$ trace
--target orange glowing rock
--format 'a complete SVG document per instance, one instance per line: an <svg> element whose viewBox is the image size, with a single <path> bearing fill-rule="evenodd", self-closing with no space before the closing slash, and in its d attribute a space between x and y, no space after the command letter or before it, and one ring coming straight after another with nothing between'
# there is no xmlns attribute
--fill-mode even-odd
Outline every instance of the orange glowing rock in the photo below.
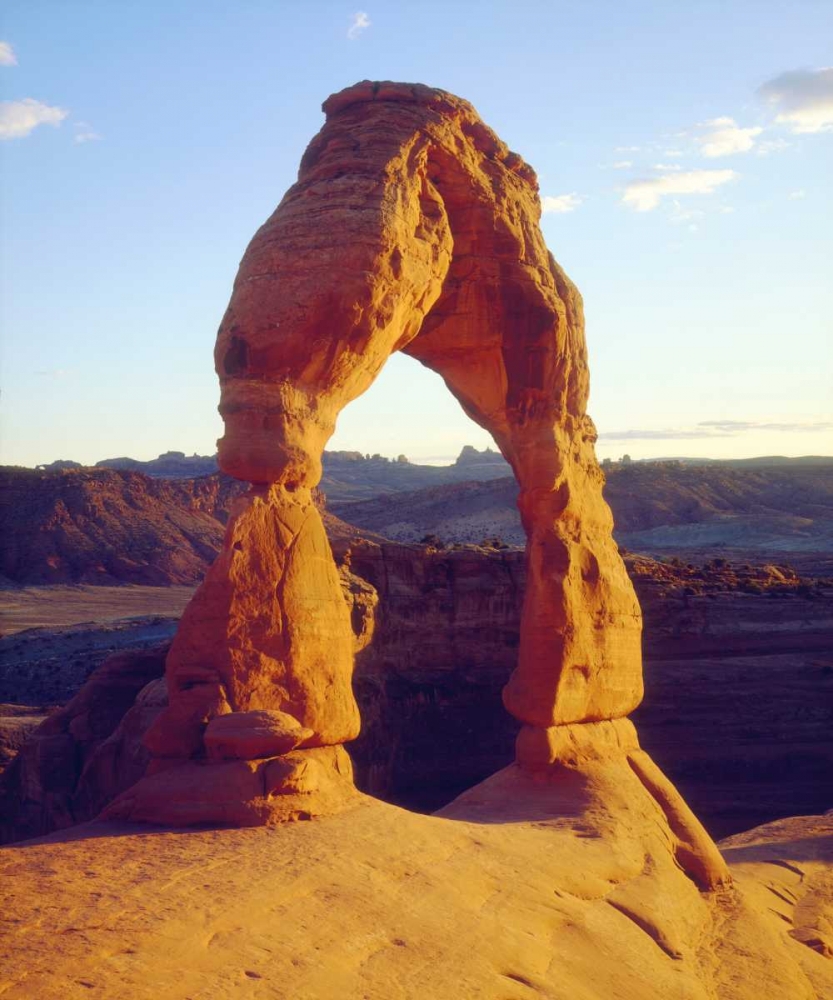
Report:
<svg viewBox="0 0 833 1000"><path fill-rule="evenodd" d="M243 259L214 350L226 433L219 443L219 466L229 474L254 485L230 519L222 551L184 615L166 666L171 703L146 738L155 760L145 781L131 791L133 807L117 814L147 819L164 796L175 762L205 759L205 734L217 716L259 710L287 712L311 733L303 747L338 746L358 734L358 715L350 684L354 644L346 605L310 489L320 481L322 453L341 410L369 387L392 352L403 351L440 374L469 417L490 432L519 480L519 508L527 537L526 589L518 665L504 691L505 707L524 724L518 759L520 767L563 766L563 754L598 747L623 759L627 749L640 753L632 727L611 725L629 714L642 700L640 609L612 536L612 515L602 496L603 477L594 456L595 429L586 412L589 382L581 296L547 250L539 225L541 209L535 172L487 127L467 101L421 85L364 82L331 97L323 105L328 119L303 156L298 180L252 240ZM662 809L674 814L679 843L708 852L708 836L685 832L687 817L659 778L637 762L634 766ZM212 813L207 776L193 813L209 819L228 815L227 803ZM705 884L720 885L726 872L711 857L701 873ZM295 788L287 773L285 789L271 783L266 799ZM265 781L244 767L243 785Z"/></svg>

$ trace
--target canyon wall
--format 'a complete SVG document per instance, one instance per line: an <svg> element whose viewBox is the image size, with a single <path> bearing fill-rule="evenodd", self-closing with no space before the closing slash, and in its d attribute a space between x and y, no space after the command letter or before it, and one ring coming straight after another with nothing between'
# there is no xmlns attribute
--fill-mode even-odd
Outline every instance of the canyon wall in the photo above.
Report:
<svg viewBox="0 0 833 1000"><path fill-rule="evenodd" d="M629 560L645 619L644 658L647 696L635 715L642 743L694 805L710 832L721 837L782 816L819 813L831 806L829 776L833 768L833 591L782 587L767 593L731 589L733 568L705 570L702 594L688 594L682 568ZM360 789L412 809L433 811L512 760L518 725L502 706L500 692L513 668L518 648L524 584L523 556L517 551L468 548L441 550L383 542L333 540L357 646L354 688L362 719L362 732L350 748ZM0 837L13 840L91 818L98 809L138 778L150 757L140 738L166 702L164 683L154 684L122 715L143 684L163 674L166 649L113 657L85 694L69 703L9 767L0 804ZM41 678L34 663L24 694L35 703L51 694L61 643L50 639ZM74 649L61 675L69 675L82 650ZM74 718L87 715L95 704L95 726ZM85 672L79 667L75 687L82 685Z"/></svg>

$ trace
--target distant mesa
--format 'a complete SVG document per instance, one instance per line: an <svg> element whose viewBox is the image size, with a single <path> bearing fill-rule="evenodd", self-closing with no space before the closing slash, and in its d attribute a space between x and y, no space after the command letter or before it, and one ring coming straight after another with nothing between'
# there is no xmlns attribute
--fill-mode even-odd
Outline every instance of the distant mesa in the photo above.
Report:
<svg viewBox="0 0 833 1000"><path fill-rule="evenodd" d="M39 471L55 472L60 471L83 468L82 464L71 460L57 460L51 463L38 465L35 467Z"/></svg>
<svg viewBox="0 0 833 1000"><path fill-rule="evenodd" d="M511 468L504 457L500 453L489 448L479 451L471 445L465 445L454 463L457 467L488 465L495 465L502 466L508 474L511 474Z"/></svg>
<svg viewBox="0 0 833 1000"><path fill-rule="evenodd" d="M124 457L99 461L95 467L141 471L148 475L170 478L183 478L210 474L217 471L217 463L216 456L200 456L196 454L189 456L177 451L169 451L152 460L143 462Z"/></svg>

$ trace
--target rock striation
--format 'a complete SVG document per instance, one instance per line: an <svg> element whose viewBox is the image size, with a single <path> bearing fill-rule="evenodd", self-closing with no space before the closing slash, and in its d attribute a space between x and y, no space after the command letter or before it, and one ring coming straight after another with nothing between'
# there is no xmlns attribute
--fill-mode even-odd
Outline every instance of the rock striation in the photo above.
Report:
<svg viewBox="0 0 833 1000"><path fill-rule="evenodd" d="M599 724L623 720L642 698L639 605L612 536L612 515L602 496L603 477L594 457L595 430L586 410L589 383L581 297L548 251L539 228L540 204L535 173L483 123L470 104L445 92L418 85L365 81L326 100L326 123L304 154L298 180L253 239L243 258L214 352L226 433L217 445L220 470L253 485L232 510L220 554L186 611L166 663L169 703L145 738L153 757L146 779L110 806L107 817L175 822L265 822L341 808L347 795L332 794L334 775L350 779L338 750L358 734L359 717L351 686L353 635L337 572L311 492L322 477L322 454L341 409L367 389L391 354L401 349L440 374L470 417L491 433L519 483L518 505L527 539L526 580L518 663L503 692L504 705L522 724L516 759L521 769L573 768L572 740L593 747ZM286 712L308 735L290 755L309 755L328 777L307 787L281 758L217 762L207 751L205 736L220 716L256 712ZM727 878L718 853L636 745L631 736L606 748L618 761L626 757L681 844L680 862L704 888L717 886ZM311 791L302 808L289 800Z"/></svg>

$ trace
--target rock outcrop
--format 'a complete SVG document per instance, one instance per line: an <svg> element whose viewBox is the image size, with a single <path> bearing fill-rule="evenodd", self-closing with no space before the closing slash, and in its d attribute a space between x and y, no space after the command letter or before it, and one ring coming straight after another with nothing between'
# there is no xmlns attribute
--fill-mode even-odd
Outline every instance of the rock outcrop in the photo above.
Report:
<svg viewBox="0 0 833 1000"><path fill-rule="evenodd" d="M358 734L359 720L351 686L353 637L335 566L311 492L321 479L323 450L342 408L368 388L392 352L403 350L440 374L468 414L491 433L519 483L518 504L527 538L526 583L518 663L503 692L504 705L522 724L516 756L519 767L540 768L540 747L561 747L563 727L622 720L642 698L639 606L616 546L594 451L595 429L586 412L588 377L581 297L547 250L539 228L540 204L535 173L487 128L467 101L420 85L363 82L326 100L327 121L302 158L299 178L246 250L214 351L226 434L217 444L220 470L253 485L232 511L220 555L186 611L166 662L169 704L145 738L153 758L146 778L108 808L107 817L185 821L267 822L294 814L292 767L283 788L268 759L219 764L207 756L204 735L217 716L255 711L286 712L311 734L292 755L332 750L323 770L348 778L335 751ZM689 849L687 869L703 886L715 887L727 879L719 857L686 818L656 776L642 783ZM296 806L304 815L330 811L337 799L325 781L326 793ZM229 806L229 783L236 783L245 804ZM564 764L554 748L546 767Z"/></svg>
<svg viewBox="0 0 833 1000"><path fill-rule="evenodd" d="M4 1000L75 1000L82 997L169 1000L187 998L302 997L306 1000L448 1000L453 997L489 1000L769 1000L828 1000L833 993L831 938L833 816L800 818L755 831L726 844L734 885L721 893L703 893L678 865L666 819L615 747L601 746L572 765L538 774L510 768L468 793L442 816L421 816L369 798L325 821L300 823L289 829L177 830L97 823L0 852L0 959Z"/></svg>
<svg viewBox="0 0 833 1000"><path fill-rule="evenodd" d="M68 704L45 719L36 729L3 775L0 785L0 841L27 838L93 818L115 795L141 780L151 756L141 740L154 719L168 702L162 673L168 644L149 649L118 652L107 659Z"/></svg>

